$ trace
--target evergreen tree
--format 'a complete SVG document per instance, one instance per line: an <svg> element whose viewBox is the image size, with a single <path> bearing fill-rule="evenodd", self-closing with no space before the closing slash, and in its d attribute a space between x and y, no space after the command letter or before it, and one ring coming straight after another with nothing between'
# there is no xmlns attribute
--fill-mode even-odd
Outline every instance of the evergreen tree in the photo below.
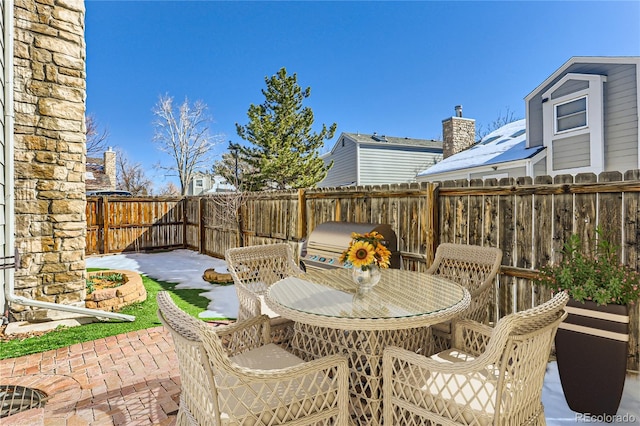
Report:
<svg viewBox="0 0 640 426"><path fill-rule="evenodd" d="M303 99L310 97L310 86L303 90L298 84L296 73L289 77L285 68L281 68L276 75L265 78L267 88L262 90L266 102L260 105L251 104L248 111L249 124L242 126L236 123L237 134L243 139L249 142L253 146L240 146L240 154L244 162L253 173L243 176L243 185L245 190L284 189L312 187L324 178L332 164L325 165L317 153L323 145L325 139L332 139L337 126L335 122L328 129L323 123L322 130L318 133L312 132L314 117L311 107L303 107Z"/></svg>
<svg viewBox="0 0 640 426"><path fill-rule="evenodd" d="M222 154L221 159L214 162L213 166L211 171L213 175L218 175L224 177L227 183L235 186L238 191L246 190L245 189L244 181L246 176L251 176L254 172L246 163L243 157L240 156L240 149L239 145L230 143L229 152Z"/></svg>

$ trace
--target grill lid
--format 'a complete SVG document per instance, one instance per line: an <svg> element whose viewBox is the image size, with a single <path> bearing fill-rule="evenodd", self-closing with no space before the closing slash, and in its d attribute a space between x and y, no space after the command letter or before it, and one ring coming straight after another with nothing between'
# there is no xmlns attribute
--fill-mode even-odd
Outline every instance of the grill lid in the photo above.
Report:
<svg viewBox="0 0 640 426"><path fill-rule="evenodd" d="M330 267L340 267L344 266L337 259L348 246L351 240L351 234L354 232L361 234L376 231L384 237L383 244L392 252L391 267L399 268L399 258L397 252L397 237L390 225L384 224L359 223L330 221L318 225L310 234L308 239L302 248L301 257L304 262L316 266L320 263Z"/></svg>

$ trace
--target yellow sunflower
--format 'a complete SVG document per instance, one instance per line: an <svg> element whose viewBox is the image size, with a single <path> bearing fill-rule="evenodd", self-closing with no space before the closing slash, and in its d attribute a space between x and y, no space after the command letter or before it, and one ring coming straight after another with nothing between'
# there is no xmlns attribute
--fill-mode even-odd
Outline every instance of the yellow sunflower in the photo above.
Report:
<svg viewBox="0 0 640 426"><path fill-rule="evenodd" d="M384 268L388 268L389 266L391 253L384 245L380 244L378 244L375 249L375 255L378 260L378 263L380 267Z"/></svg>
<svg viewBox="0 0 640 426"><path fill-rule="evenodd" d="M357 267L366 266L370 264L374 261L375 251L374 247L370 243L363 241L355 241L351 247L349 253L348 260L353 266Z"/></svg>

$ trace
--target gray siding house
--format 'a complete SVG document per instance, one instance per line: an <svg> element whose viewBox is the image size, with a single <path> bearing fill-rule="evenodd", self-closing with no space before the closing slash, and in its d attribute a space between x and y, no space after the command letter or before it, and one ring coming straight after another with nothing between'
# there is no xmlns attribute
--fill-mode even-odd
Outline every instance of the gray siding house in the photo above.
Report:
<svg viewBox="0 0 640 426"><path fill-rule="evenodd" d="M333 187L363 185L373 185L415 182L416 173L431 166L441 160L443 149L442 141L392 137L375 134L342 133L331 151L321 156L327 165L333 160L333 165L324 180L318 183L318 187Z"/></svg>
<svg viewBox="0 0 640 426"><path fill-rule="evenodd" d="M235 191L235 187L227 182L222 176L209 174L199 172L195 173L188 185L186 195L190 195L194 196L205 195L208 193L223 192Z"/></svg>
<svg viewBox="0 0 640 426"><path fill-rule="evenodd" d="M605 171L626 171L640 168L639 130L640 68L640 57L573 57L525 97L526 118L498 129L473 146L445 159L435 167L421 171L417 177L417 181L484 178L493 178L588 173L598 174Z"/></svg>
<svg viewBox="0 0 640 426"><path fill-rule="evenodd" d="M640 57L573 57L525 97L528 147L544 146L546 150L546 173L550 175L563 174L575 174L583 172L624 171L639 168L639 116L638 101L640 97Z"/></svg>

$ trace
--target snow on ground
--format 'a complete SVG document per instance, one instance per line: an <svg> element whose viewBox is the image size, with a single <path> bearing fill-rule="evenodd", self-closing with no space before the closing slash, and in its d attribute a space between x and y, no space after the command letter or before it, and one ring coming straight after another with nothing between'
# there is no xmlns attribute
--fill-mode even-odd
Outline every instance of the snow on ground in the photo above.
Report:
<svg viewBox="0 0 640 426"><path fill-rule="evenodd" d="M203 318L237 318L238 302L234 285L221 286L209 283L202 278L204 271L212 268L221 273L227 273L226 261L192 251L180 249L168 252L152 253L127 253L86 258L86 268L102 268L131 270L155 279L178 284L175 288L184 289L199 289L206 290L200 295L211 300L206 311L199 315Z"/></svg>
<svg viewBox="0 0 640 426"><path fill-rule="evenodd" d="M223 273L227 272L225 261L188 250L175 250L170 252L152 253L129 253L86 258L86 268L103 268L132 270L156 279L177 284L177 288L189 288L206 290L201 295L210 299L207 311L199 315L204 318L236 318L238 309L238 302L234 285L222 286L212 284L202 279L204 271L211 268ZM542 398L545 410L546 421L549 426L560 426L585 423L600 425L640 424L640 378L636 375L627 375L624 392L618 414L621 417L612 419L612 423L607 423L596 417L584 417L570 410L565 401L555 362L551 362L548 366L544 384Z"/></svg>

